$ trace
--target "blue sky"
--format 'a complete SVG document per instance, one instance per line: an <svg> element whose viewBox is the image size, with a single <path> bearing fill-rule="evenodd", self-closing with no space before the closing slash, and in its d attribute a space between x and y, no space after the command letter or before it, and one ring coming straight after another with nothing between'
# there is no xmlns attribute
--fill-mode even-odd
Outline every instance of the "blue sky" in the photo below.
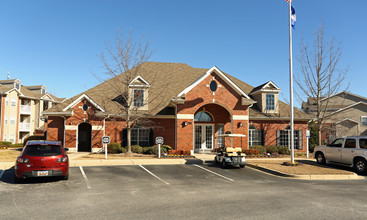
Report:
<svg viewBox="0 0 367 220"><path fill-rule="evenodd" d="M136 37L144 34L150 38L150 47L154 51L151 61L184 63L200 68L209 68L213 65L255 87L272 79L282 90L282 99L289 99L288 6L285 0L266 0L258 1L228 0L224 1L206 0L171 1L167 0L104 0L65 0L61 1L41 0L30 1L0 0L0 79L6 79L8 70L12 78L19 78L24 85L46 85L51 93L59 97L71 97L100 83L92 73L103 76L103 68L98 56L106 47L106 43L116 40L116 30L120 28L127 33L131 29ZM294 75L298 73L296 58L299 53L299 46L301 38L306 42L312 43L313 33L324 19L327 40L333 37L342 44L343 53L340 68L350 67L345 84L350 83L349 91L366 97L365 83L367 54L367 30L365 24L367 20L367 1L363 0L346 1L338 0L293 0L297 16L296 29L293 33Z"/></svg>

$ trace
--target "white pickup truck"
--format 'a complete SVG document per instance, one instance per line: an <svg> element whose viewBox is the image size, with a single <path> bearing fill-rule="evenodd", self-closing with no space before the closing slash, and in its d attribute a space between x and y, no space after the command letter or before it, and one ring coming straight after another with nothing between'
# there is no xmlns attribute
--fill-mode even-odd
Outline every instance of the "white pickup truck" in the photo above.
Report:
<svg viewBox="0 0 367 220"><path fill-rule="evenodd" d="M315 158L318 164L334 163L355 168L356 172L360 174L366 173L367 169L367 136L349 136L347 137L337 138L330 144L322 146L316 146L314 151Z"/></svg>

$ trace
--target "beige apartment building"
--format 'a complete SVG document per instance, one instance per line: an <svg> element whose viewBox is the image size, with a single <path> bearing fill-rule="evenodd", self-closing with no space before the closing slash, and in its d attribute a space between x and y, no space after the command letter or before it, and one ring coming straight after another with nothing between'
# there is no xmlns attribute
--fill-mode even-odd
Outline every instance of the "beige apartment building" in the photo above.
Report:
<svg viewBox="0 0 367 220"><path fill-rule="evenodd" d="M7 80L0 80L0 140L3 141L8 141L14 143L22 143L25 138L33 134L38 130L44 131L44 124L46 119L42 116L42 112L55 105L62 102L64 100L47 93L47 87L43 85L35 86L23 86L19 79L11 79Z"/></svg>

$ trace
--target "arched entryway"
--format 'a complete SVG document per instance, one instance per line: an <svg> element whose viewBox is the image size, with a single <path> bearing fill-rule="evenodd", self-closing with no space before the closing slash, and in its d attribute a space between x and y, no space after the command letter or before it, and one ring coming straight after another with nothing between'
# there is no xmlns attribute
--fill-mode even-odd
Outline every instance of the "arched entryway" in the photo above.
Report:
<svg viewBox="0 0 367 220"><path fill-rule="evenodd" d="M88 123L82 123L78 125L78 151L81 152L91 152L91 147L92 129L92 125Z"/></svg>
<svg viewBox="0 0 367 220"><path fill-rule="evenodd" d="M217 104L208 104L198 108L194 116L194 152L200 152L211 151L215 148L224 146L224 138L216 137L221 134L222 134L226 131L231 131L231 115L229 111L223 107Z"/></svg>

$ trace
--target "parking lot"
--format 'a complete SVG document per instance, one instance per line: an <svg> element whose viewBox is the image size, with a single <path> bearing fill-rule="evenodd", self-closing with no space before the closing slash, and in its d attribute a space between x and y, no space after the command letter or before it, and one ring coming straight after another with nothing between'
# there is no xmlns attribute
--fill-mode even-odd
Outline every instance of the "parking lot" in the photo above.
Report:
<svg viewBox="0 0 367 220"><path fill-rule="evenodd" d="M211 164L203 165L194 164L190 165L152 165L81 167L70 168L70 178L66 181L60 181L56 179L31 179L21 184L13 184L13 169L1 171L0 192L0 213L6 219L18 219L22 218L53 219L65 218L78 219L205 219L215 218L230 219L236 218L245 219L259 218L263 219L288 218L310 219L318 216L346 218L363 219L367 216L365 199L367 188L365 180L342 181L307 181L287 179L269 175L247 167L243 169L235 168L224 169Z"/></svg>

